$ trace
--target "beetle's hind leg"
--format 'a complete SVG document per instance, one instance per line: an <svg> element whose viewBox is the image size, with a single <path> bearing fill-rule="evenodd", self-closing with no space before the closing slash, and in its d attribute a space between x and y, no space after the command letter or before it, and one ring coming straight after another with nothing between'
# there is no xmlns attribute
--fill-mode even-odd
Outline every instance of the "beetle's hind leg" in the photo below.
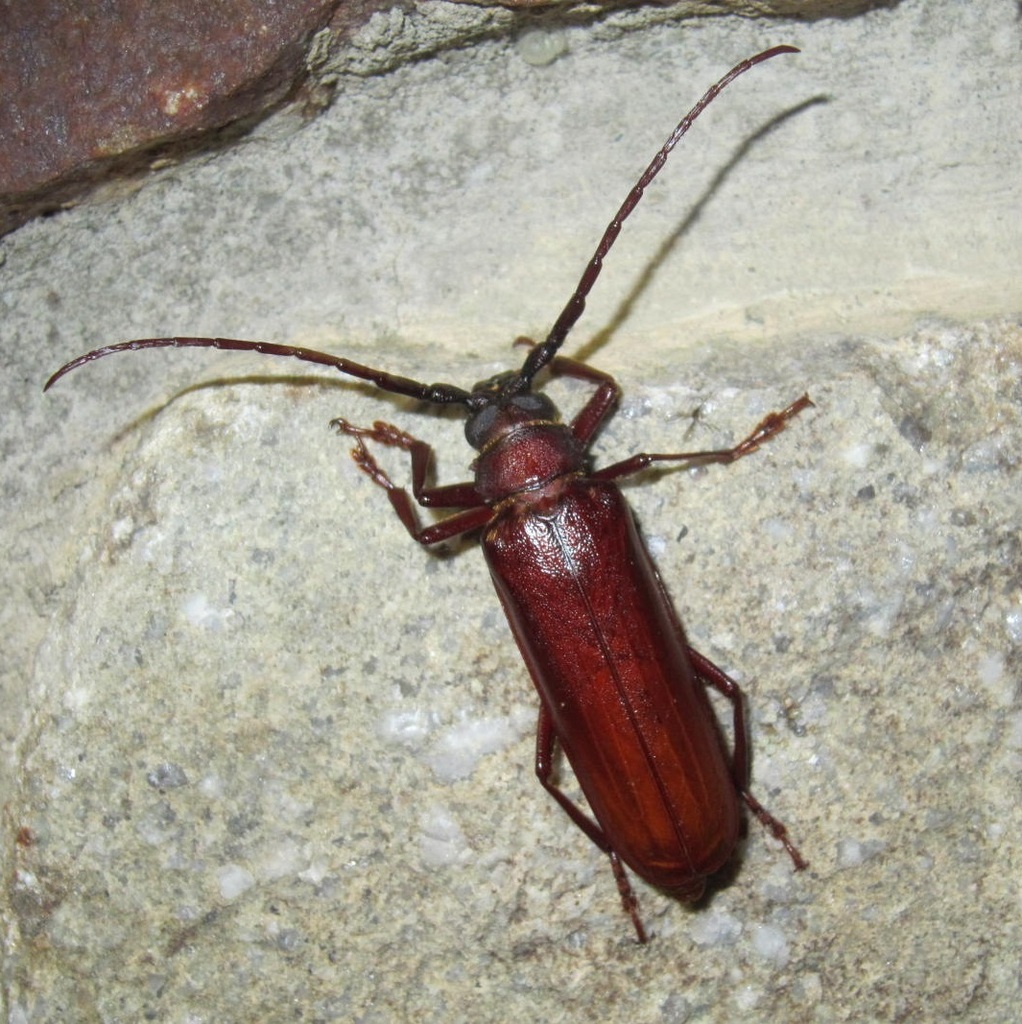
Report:
<svg viewBox="0 0 1022 1024"><path fill-rule="evenodd" d="M640 945L647 943L648 937L639 914L638 901L619 856L612 848L603 831L595 821L587 815L565 794L559 789L553 779L554 754L557 738L550 715L545 705L541 701L537 730L537 740L535 769L537 777L544 788L558 803L577 827L601 850L608 855L624 911L630 916Z"/></svg>
<svg viewBox="0 0 1022 1024"><path fill-rule="evenodd" d="M749 790L748 745L742 692L738 684L712 662L689 645L688 652L696 675L705 685L712 686L732 704L733 718L734 746L732 771L736 789L751 812L784 847L797 870L804 870L809 865L789 838L785 825L765 809Z"/></svg>

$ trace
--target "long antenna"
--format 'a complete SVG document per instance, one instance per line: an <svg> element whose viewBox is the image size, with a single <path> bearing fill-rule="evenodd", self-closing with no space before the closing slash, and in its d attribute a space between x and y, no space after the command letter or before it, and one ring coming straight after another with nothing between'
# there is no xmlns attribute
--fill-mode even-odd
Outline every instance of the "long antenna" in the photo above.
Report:
<svg viewBox="0 0 1022 1024"><path fill-rule="evenodd" d="M87 363L117 352L169 347L197 347L239 351L252 351L263 354L290 357L336 369L341 372L372 383L383 390L436 404L469 404L470 393L453 385L441 383L426 384L357 363L346 358L301 347L271 343L222 338L182 337L165 337L133 340L96 349L74 359L57 370L44 385L44 392L54 385L64 375Z"/></svg>
<svg viewBox="0 0 1022 1024"><path fill-rule="evenodd" d="M742 61L711 87L680 122L629 193L604 233L576 288L544 342L530 351L519 373L510 376L503 390L510 394L528 390L534 377L554 356L585 309L586 299L602 269L603 261L619 234L623 223L638 203L647 187L660 171L671 151L701 113L728 84L755 65L780 54L800 52L796 47L782 44ZM221 338L165 337L142 339L101 347L76 358L58 369L43 386L46 391L67 373L85 364L118 352L167 347L198 347L250 351L269 355L290 357L330 367L348 375L371 382L383 390L415 398L435 404L459 404L473 408L483 397L446 383L426 384L357 363L346 358L295 346Z"/></svg>
<svg viewBox="0 0 1022 1024"><path fill-rule="evenodd" d="M607 227L575 290L543 343L531 349L516 380L512 384L512 390L527 390L533 378L554 356L585 309L587 296L601 273L604 259L617 238L624 221L632 212L642 197L646 188L661 170L672 150L707 106L735 79L756 65L783 53L800 53L799 49L790 45L779 45L740 62L710 88L682 119L636 183Z"/></svg>

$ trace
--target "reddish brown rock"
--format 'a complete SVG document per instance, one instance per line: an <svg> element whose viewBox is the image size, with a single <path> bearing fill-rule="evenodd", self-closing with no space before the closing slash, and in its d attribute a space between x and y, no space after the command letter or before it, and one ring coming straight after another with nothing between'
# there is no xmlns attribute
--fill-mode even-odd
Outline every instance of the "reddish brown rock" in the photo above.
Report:
<svg viewBox="0 0 1022 1024"><path fill-rule="evenodd" d="M0 234L33 216L67 203L101 177L130 170L209 131L256 116L284 99L305 73L305 55L314 34L328 24L343 0L219 0L214 4L117 0L103 4L68 4L62 0L6 0L0 7ZM353 9L367 17L367 5L358 3Z"/></svg>

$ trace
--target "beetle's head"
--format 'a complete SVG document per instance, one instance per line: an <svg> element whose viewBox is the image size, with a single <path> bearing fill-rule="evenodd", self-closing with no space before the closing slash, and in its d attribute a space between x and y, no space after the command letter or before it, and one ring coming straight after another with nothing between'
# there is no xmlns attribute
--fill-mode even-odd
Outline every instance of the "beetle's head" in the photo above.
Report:
<svg viewBox="0 0 1022 1024"><path fill-rule="evenodd" d="M552 401L543 394L532 392L519 371L506 371L473 385L468 407L470 412L465 428L466 439L473 448L480 451L495 438L502 435L520 424L539 421L549 422L558 421L558 412Z"/></svg>

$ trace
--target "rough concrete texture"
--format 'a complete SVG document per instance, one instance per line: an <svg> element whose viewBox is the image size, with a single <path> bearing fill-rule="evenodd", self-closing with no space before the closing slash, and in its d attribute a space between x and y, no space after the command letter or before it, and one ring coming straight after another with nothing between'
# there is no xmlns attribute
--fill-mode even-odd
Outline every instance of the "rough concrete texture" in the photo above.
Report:
<svg viewBox="0 0 1022 1024"><path fill-rule="evenodd" d="M857 19L811 25L719 20L635 27L637 15L620 14L591 29L486 44L344 87L348 102L290 137L277 125L203 165L173 170L128 198L29 225L3 242L3 635L5 1012L10 1021L1009 1021L1019 1005L1020 649L1019 452L1022 448L1018 23L1013 3L912 3ZM458 421L285 362L191 352L126 355L86 368L43 397L40 382L63 360L101 342L170 333L217 334L319 345L417 377L469 383L517 360L509 339L549 327L608 217L678 114L735 59L782 40L804 47L735 83L698 125L622 234L568 350L619 376L626 398L594 451L603 465L634 451L706 448L739 438L763 413L808 390L817 404L763 451L734 466L640 480L626 490L695 645L744 683L752 722L754 791L788 823L812 866L800 876L753 822L734 878L695 912L639 885L651 945L637 948L604 858L569 823L532 777L534 696L473 545L439 558L417 548L326 426L331 417L392 420L438 444L441 480L464 478L469 457ZM550 385L566 409L578 406L581 389Z"/></svg>

